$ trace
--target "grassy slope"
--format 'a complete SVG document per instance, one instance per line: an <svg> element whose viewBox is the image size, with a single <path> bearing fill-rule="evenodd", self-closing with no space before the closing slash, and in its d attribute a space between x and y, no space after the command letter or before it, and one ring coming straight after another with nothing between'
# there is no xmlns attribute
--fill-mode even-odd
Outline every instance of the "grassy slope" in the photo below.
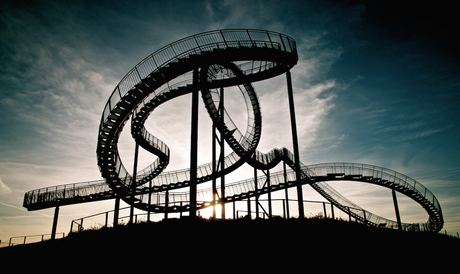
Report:
<svg viewBox="0 0 460 274"><path fill-rule="evenodd" d="M369 268L376 270L383 266L387 268L412 270L416 267L424 271L428 267L438 271L454 264L459 254L460 240L449 236L430 233L412 233L372 228L356 223L319 219L296 220L273 219L269 220L206 221L170 220L156 223L130 225L83 232L78 234L72 234L63 239L39 243L0 249L0 259L5 262L21 260L35 266L49 263L54 268L69 267L86 270L90 269L113 270L132 269L127 265L135 265L136 270L152 270L162 266L179 270L201 269L209 271L215 267L224 269L229 268L252 270L292 270L314 265L336 270L342 269Z"/></svg>

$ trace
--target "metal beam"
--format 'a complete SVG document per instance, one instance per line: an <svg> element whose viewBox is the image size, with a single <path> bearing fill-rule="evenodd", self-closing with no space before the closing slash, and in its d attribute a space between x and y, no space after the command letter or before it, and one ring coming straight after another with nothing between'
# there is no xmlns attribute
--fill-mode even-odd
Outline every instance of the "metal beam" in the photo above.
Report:
<svg viewBox="0 0 460 274"><path fill-rule="evenodd" d="M269 168L266 173L265 173L267 177L267 181L268 193L267 192L268 200L269 218L272 218L273 211L272 208L272 202L271 191L272 193L271 187L270 172Z"/></svg>
<svg viewBox="0 0 460 274"><path fill-rule="evenodd" d="M133 175L131 185L131 199L130 216L129 223L132 224L134 220L134 204L135 200L136 184L137 168L138 160L139 146L139 145L136 141L135 147L134 162L133 171Z"/></svg>
<svg viewBox="0 0 460 274"><path fill-rule="evenodd" d="M118 225L119 215L120 201L120 197L118 197L118 194L115 199L114 214L113 227L116 227Z"/></svg>
<svg viewBox="0 0 460 274"><path fill-rule="evenodd" d="M55 209L53 221L51 236L51 239L54 240L56 236L57 225L59 212L59 206L58 206L56 207L55 208Z"/></svg>
<svg viewBox="0 0 460 274"><path fill-rule="evenodd" d="M216 174L217 170L216 168L217 164L216 153L217 153L216 138L217 140L216 132L217 126L213 119L212 132L212 174ZM212 183L212 189L213 213L212 218L216 220L216 210L217 192L217 188L216 183L217 181L215 176L213 176Z"/></svg>
<svg viewBox="0 0 460 274"><path fill-rule="evenodd" d="M297 194L299 213L299 218L303 220L304 216L303 193L302 189L300 167L300 161L298 140L297 131L295 112L293 93L292 85L292 81L290 71L286 71L286 75L288 94L288 98L290 110L291 129L292 133L293 147L294 151L293 152L295 160L295 168L297 188Z"/></svg>
<svg viewBox="0 0 460 274"><path fill-rule="evenodd" d="M398 225L398 230L402 230L401 218L400 215L399 208L397 200L396 193L394 189L392 189L392 194L393 200L395 211L396 216Z"/></svg>
<svg viewBox="0 0 460 274"><path fill-rule="evenodd" d="M255 191L255 206L256 210L255 214L257 219L259 215L259 202L258 187L257 174L257 170L258 169L254 168L254 175Z"/></svg>
<svg viewBox="0 0 460 274"><path fill-rule="evenodd" d="M220 152L220 162L221 180L221 198L222 202L221 207L221 218L225 220L225 175L224 171L225 165L225 151L224 134L222 129L221 133ZM222 126L223 127L225 123L224 118L224 88L220 88L220 103L219 107L220 119Z"/></svg>
<svg viewBox="0 0 460 274"><path fill-rule="evenodd" d="M197 174L198 142L198 114L199 92L198 88L193 90L192 95L192 99L191 122L191 131L190 154L190 210L189 215L192 219L196 219L197 199ZM193 82L195 86L199 83L199 74L198 69L195 69L193 73Z"/></svg>
<svg viewBox="0 0 460 274"><path fill-rule="evenodd" d="M286 218L289 219L290 219L289 201L289 197L287 183L288 183L287 176L286 164L287 163L283 162L283 167L284 183L286 184L285 191L286 208Z"/></svg>

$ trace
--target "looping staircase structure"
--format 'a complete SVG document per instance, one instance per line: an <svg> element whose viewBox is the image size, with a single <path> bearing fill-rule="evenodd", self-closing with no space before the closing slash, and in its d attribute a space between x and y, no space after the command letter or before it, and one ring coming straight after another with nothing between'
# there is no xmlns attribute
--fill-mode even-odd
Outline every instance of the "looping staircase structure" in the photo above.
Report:
<svg viewBox="0 0 460 274"><path fill-rule="evenodd" d="M153 53L136 65L116 86L105 106L100 124L97 147L97 161L103 180L63 185L30 191L25 194L24 205L29 211L64 205L111 199L118 197L136 208L151 212L178 212L191 210L190 192L180 192L181 188L210 181L230 173L245 163L259 170L270 170L282 161L290 167L290 171L270 173L270 184L266 184L267 175L225 185L225 197L220 197L219 204L247 199L283 189L308 184L332 204L351 216L371 226L398 228L398 223L378 216L360 207L347 199L325 182L330 181L358 181L386 187L410 197L425 209L429 217L427 222L422 224L401 224L408 230L415 227L421 230L439 232L444 224L440 204L434 195L420 183L398 172L375 166L351 163L331 163L306 166L295 161L294 153L285 148L275 149L265 154L256 149L261 138L262 120L258 97L251 83L287 73L298 61L296 43L291 37L271 31L238 29L213 31L191 36L168 45ZM197 166L196 170L187 169L164 172L170 161L170 149L167 144L146 130L144 123L157 107L180 96L199 91L214 126L232 150L224 159L219 167L212 163ZM124 166L118 150L118 139L125 125L131 119L131 133L137 145L158 157L153 163L132 175ZM226 111L223 102L223 88L237 86L245 100L248 118L246 132L241 132ZM216 204L213 193L217 189L210 188L196 191L196 210L202 209Z"/></svg>

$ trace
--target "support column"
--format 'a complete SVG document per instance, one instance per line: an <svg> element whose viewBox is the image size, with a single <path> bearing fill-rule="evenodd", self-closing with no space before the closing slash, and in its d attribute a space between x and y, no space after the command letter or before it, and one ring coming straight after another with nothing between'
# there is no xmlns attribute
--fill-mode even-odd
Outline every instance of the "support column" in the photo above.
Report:
<svg viewBox="0 0 460 274"><path fill-rule="evenodd" d="M286 208L285 204L287 201L286 200L282 200L283 212L283 218L286 219L287 219L286 212Z"/></svg>
<svg viewBox="0 0 460 274"><path fill-rule="evenodd" d="M148 200L148 209L147 222L150 222L151 218L151 207L150 209L151 205L151 197L152 193L151 192L147 195L149 195ZM151 191L152 187L152 180L150 180L149 184L149 188Z"/></svg>
<svg viewBox="0 0 460 274"><path fill-rule="evenodd" d="M267 170L266 174L267 178L267 182L268 192L267 194L268 198L268 204L269 214L269 218L272 218L272 213L273 213L272 209L271 188L270 174L270 170Z"/></svg>
<svg viewBox="0 0 460 274"><path fill-rule="evenodd" d="M304 218L304 213L303 196L302 185L300 181L301 180L300 163L299 149L297 133L294 102L292 84L291 76L290 71L286 71L286 76L288 92L288 96L290 111L291 128L292 132L293 145L295 161L295 168L297 188L297 194L299 213L299 218L302 219Z"/></svg>
<svg viewBox="0 0 460 274"><path fill-rule="evenodd" d="M331 204L331 209L332 219L335 219L334 208L332 202Z"/></svg>
<svg viewBox="0 0 460 274"><path fill-rule="evenodd" d="M135 200L136 182L137 168L138 158L139 146L137 142L136 141L135 147L134 164L133 171L133 175L131 185L131 197L130 216L129 223L132 224L134 220L134 204Z"/></svg>
<svg viewBox="0 0 460 274"><path fill-rule="evenodd" d="M257 170L258 169L254 168L254 174L255 190L255 206L256 212L255 210L256 218L260 217L259 216L259 202L258 187L257 174Z"/></svg>
<svg viewBox="0 0 460 274"><path fill-rule="evenodd" d="M56 236L57 226L59 211L59 206L56 206L54 214L52 229L51 236L51 240L54 240Z"/></svg>
<svg viewBox="0 0 460 274"><path fill-rule="evenodd" d="M198 142L198 112L199 94L199 90L195 89L192 93L191 128L190 158L190 210L189 215L191 219L196 219L197 199L196 195L197 187L197 174ZM195 69L193 73L193 80L195 86L199 83L199 75L198 69Z"/></svg>
<svg viewBox="0 0 460 274"><path fill-rule="evenodd" d="M223 131L221 131L220 142L221 142L220 151L220 170L222 171L221 178L221 198L222 202L221 207L221 218L225 220L225 200L224 202L225 196L225 176L224 172L225 164L225 148L224 135ZM222 87L220 90L220 103L219 107L220 119L222 126L225 124L224 117L224 90Z"/></svg>
<svg viewBox="0 0 460 274"><path fill-rule="evenodd" d="M169 204L169 190L166 190L165 195L165 212L164 219L166 220L170 217L168 216L169 210L168 212Z"/></svg>
<svg viewBox="0 0 460 274"><path fill-rule="evenodd" d="M247 202L248 220L249 219L251 219L251 200L249 196Z"/></svg>
<svg viewBox="0 0 460 274"><path fill-rule="evenodd" d="M398 230L402 230L402 227L400 215L399 208L397 200L396 193L394 189L392 189L392 194L394 205L396 215L398 226Z"/></svg>
<svg viewBox="0 0 460 274"><path fill-rule="evenodd" d="M327 217L326 205L324 201L323 203L323 207L324 215L324 219L328 218Z"/></svg>
<svg viewBox="0 0 460 274"><path fill-rule="evenodd" d="M115 199L114 214L113 227L116 227L118 225L119 215L120 202L120 198L118 196L118 194L117 194Z"/></svg>
<svg viewBox="0 0 460 274"><path fill-rule="evenodd" d="M216 156L217 151L216 148L216 140L217 136L216 133L216 129L217 129L215 124L213 121L212 130L212 172L213 176L212 183L212 189L213 213L212 217L215 221L216 217L216 208L217 194L216 179L215 175L217 171L216 167L217 163Z"/></svg>
<svg viewBox="0 0 460 274"><path fill-rule="evenodd" d="M286 164L284 161L283 164L284 180L286 188L285 189L286 209L286 215L287 219L290 219L289 202L288 185L287 177Z"/></svg>

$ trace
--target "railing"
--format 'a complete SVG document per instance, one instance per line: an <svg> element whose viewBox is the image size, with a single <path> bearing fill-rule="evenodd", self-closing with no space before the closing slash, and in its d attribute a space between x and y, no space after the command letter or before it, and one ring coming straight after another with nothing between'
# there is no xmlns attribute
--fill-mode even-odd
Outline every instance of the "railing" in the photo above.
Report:
<svg viewBox="0 0 460 274"><path fill-rule="evenodd" d="M25 244L40 242L46 241L51 239L52 234L44 234L40 235L36 235L20 236L10 237L8 246L20 245ZM62 238L64 238L65 234L66 233L56 233L56 237L57 239L59 235ZM18 241L16 240L21 239Z"/></svg>
<svg viewBox="0 0 460 274"><path fill-rule="evenodd" d="M102 227L113 227L114 224L113 221L111 223L109 217L113 217L115 210L104 212L84 217L77 219L72 220L70 229L70 233L76 233L81 232L85 230L84 224L88 223L83 220L94 219L89 229L98 229ZM149 214L147 213L141 213L133 215L135 224L141 221L139 217L146 216ZM124 216L119 216L117 225L124 224L123 219L128 219L131 217L128 215ZM118 210L126 210L130 209L130 207L123 207ZM94 220L102 221L103 222L98 222Z"/></svg>
<svg viewBox="0 0 460 274"><path fill-rule="evenodd" d="M309 165L308 168L311 172L317 176L324 176L328 174L337 174L342 173L345 175L359 175L377 178L391 182L400 186L400 187L412 190L420 195L433 204L435 208L441 211L440 205L433 193L420 183L413 179L403 174L389 169L366 164L346 163L328 163L326 164L321 164Z"/></svg>
<svg viewBox="0 0 460 274"><path fill-rule="evenodd" d="M311 174L312 178L324 176L327 180L333 180L340 179L340 177L355 176L362 179L374 179L378 181L367 181L371 183L384 182L379 184L389 183L399 186L403 189L411 191L428 201L434 209L430 209L433 214L439 214L439 216L431 221L441 222L436 226L442 226L442 215L439 203L432 193L421 184L407 176L389 169L370 165L349 163L329 163L304 166L302 170L304 174ZM26 193L25 203L50 201L58 199L70 198L74 195L86 195L97 194L100 187L108 191L108 186L102 181L89 182L70 184L40 189ZM378 216L364 210L352 202L345 198L332 188L326 184L321 182L316 182L315 187L322 191L325 196L329 196L339 204L337 206L343 210L349 211L348 213L367 222L379 225L384 225L389 228L395 228L399 225L394 221ZM153 193L136 196L143 202L165 207L172 206L179 206L189 202L189 192L172 192L168 193ZM226 185L226 193L227 197L255 191L256 189L253 178ZM283 171L279 172L271 173L269 178L271 187L290 181L292 182L296 180L294 172L291 170L285 173ZM208 188L197 191L197 199L201 201L212 201L212 188ZM430 223L423 224L403 224L402 230L430 230ZM257 189L261 189L267 186L267 176L263 175L257 178L258 185ZM170 178L171 175L162 175L157 178L170 179L175 181L164 180L159 184L165 184L172 183L180 179L189 179L187 178ZM212 174L211 167L203 169L209 174ZM181 173L175 170L174 174L177 176ZM188 174L188 170L184 170L184 175ZM326 178L334 174L334 178ZM202 173L199 173L200 176L206 176Z"/></svg>
<svg viewBox="0 0 460 274"><path fill-rule="evenodd" d="M109 227L113 227L113 222L110 222L115 210L108 211L72 220L71 224L70 233L78 233L88 229L97 229ZM312 210L319 210L316 212L310 211L310 218L325 218L345 220L344 215L351 210L361 210L357 208L351 208L347 211L339 211L335 212L331 203L323 201L318 201L304 200L303 203L308 205L306 206ZM282 202L282 214L283 218L287 219L291 217L288 211L288 203L296 203L299 201L295 199L258 199L260 209L259 214L263 219L270 218L269 214L264 207L264 203L270 202L274 204L278 202ZM238 210L234 209L233 214L233 219L238 219L246 216L249 214L256 215L256 210L249 211L240 209ZM145 217L149 213L141 213L133 215L134 223L146 221ZM128 224L122 221L131 217L128 215L119 217L118 224ZM348 215L348 221L363 222L358 219ZM130 206L118 209L121 211L130 209ZM282 215L275 214L270 217L276 217ZM85 228L83 224L88 224L89 228ZM315 205L321 206L320 208L313 206ZM179 212L180 216L182 216L182 212ZM241 215L241 213L246 213L245 215ZM277 208L277 212L279 212L279 208Z"/></svg>
<svg viewBox="0 0 460 274"><path fill-rule="evenodd" d="M33 190L25 193L24 199L23 206L27 208L31 205L38 203L52 202L61 199L72 198L77 197L81 197L98 194L111 191L110 187L106 184L105 180L96 180L98 181L94 181L66 184L60 185Z"/></svg>
<svg viewBox="0 0 460 274"><path fill-rule="evenodd" d="M380 167L365 164L345 163L330 163L326 164L318 164L308 166L309 171L316 176L320 176L336 175L334 179L347 178L347 176L359 176L362 180L384 186L390 184L392 188L404 191L408 191L415 194L412 197L427 210L430 216L427 223L417 224L402 224L402 230L411 231L429 231L433 229L433 225L437 229L441 229L443 222L441 207L438 201L435 197L428 189L418 182L407 176L392 170ZM398 228L397 222L375 215L367 211L361 209L354 212L351 209L350 213L364 221L389 228ZM348 207L352 208L357 206L345 198L336 191L326 184L320 182L313 185L315 189L332 198L344 208ZM427 202L431 203L426 207L423 204Z"/></svg>

